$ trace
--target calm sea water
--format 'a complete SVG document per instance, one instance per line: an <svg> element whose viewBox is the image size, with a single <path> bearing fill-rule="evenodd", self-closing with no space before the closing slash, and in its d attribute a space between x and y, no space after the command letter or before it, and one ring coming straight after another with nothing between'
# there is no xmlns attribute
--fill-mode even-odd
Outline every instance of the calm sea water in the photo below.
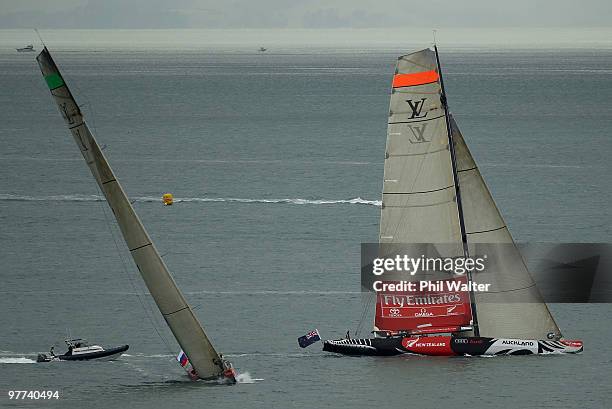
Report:
<svg viewBox="0 0 612 409"><path fill-rule="evenodd" d="M198 407L218 408L353 407L596 408L610 407L611 305L552 305L554 314L567 337L584 339L586 351L580 356L477 358L347 358L298 347L295 338L316 327L326 337L337 337L358 326L364 305L359 289L359 245L377 238L390 76L399 50L307 50L265 53L186 51L56 52L57 62L142 219L216 345L253 382L232 387L210 387L188 381L173 357L179 350L151 302L92 179L43 82L32 54L0 52L0 175L0 204L2 280L0 291L0 407L135 407L139 408ZM612 231L612 190L610 186L612 142L612 51L584 50L495 51L489 50L442 50L449 104L517 241L609 242ZM68 332L107 345L129 343L129 354L114 362L34 364L35 354L61 342ZM61 400L46 403L8 400L7 390L59 390ZM180 202L172 207L160 206L160 196L171 191Z"/></svg>

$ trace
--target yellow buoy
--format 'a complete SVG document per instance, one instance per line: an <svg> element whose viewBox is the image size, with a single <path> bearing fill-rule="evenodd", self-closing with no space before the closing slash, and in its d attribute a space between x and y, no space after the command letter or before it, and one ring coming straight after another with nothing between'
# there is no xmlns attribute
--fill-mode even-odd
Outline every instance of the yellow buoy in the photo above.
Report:
<svg viewBox="0 0 612 409"><path fill-rule="evenodd" d="M168 206L173 204L173 195L170 193L165 193L162 198L163 202L164 205Z"/></svg>

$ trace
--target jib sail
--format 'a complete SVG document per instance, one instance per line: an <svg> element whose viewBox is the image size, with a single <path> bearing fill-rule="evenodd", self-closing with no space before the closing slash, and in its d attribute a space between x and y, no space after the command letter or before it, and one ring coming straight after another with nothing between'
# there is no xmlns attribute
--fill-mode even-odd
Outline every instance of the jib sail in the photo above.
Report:
<svg viewBox="0 0 612 409"><path fill-rule="evenodd" d="M452 133L457 155L457 166L463 207L466 232L471 254L477 254L480 246L488 254L490 267L481 272L474 272L474 281L492 284L490 291L474 293L478 311L478 319L481 335L499 337L535 339L546 339L552 336L560 338L561 332L543 300L512 237L504 220L496 205L463 137L456 122L451 116Z"/></svg>

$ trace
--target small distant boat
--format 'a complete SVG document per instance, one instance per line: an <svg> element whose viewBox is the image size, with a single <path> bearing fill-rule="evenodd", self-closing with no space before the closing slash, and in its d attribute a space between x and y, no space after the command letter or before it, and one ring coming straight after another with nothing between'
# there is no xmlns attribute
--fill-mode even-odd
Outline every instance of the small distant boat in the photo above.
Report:
<svg viewBox="0 0 612 409"><path fill-rule="evenodd" d="M64 341L68 347L68 351L61 355L54 355L53 346L48 354L38 353L37 362L65 361L88 360L98 359L109 360L115 359L122 353L128 350L130 346L126 345L110 348L104 348L98 345L89 345L87 341L83 339L69 339Z"/></svg>
<svg viewBox="0 0 612 409"><path fill-rule="evenodd" d="M264 52L267 51L267 48L263 47L261 47L257 50L260 52Z"/></svg>
<svg viewBox="0 0 612 409"><path fill-rule="evenodd" d="M35 50L32 44L30 44L26 46L21 48L16 48L17 52L34 52Z"/></svg>

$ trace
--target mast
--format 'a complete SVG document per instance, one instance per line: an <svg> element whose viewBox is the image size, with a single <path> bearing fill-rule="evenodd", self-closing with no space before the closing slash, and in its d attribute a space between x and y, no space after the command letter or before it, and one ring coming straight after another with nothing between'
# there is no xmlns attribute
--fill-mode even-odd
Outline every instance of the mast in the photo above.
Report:
<svg viewBox="0 0 612 409"><path fill-rule="evenodd" d="M468 243L461 197L461 192L457 169L457 165L454 141L452 137L452 132L448 109L447 101L440 62L436 43L434 48L441 90L440 100L444 109L445 120L448 138L455 189L457 206L462 240L463 248L464 258L469 258L469 254ZM473 280L472 277L472 271L468 269L467 273L467 277L470 288L469 294L473 320L474 336L480 336L474 291L471 284Z"/></svg>
<svg viewBox="0 0 612 409"><path fill-rule="evenodd" d="M235 383L233 371L230 364L221 357L212 345L199 321L181 292L131 204L124 190L109 165L96 140L90 131L78 106L46 47L37 57L38 64L54 99L90 170L113 212L132 257L147 287L178 343L187 356L197 377L204 379L217 379L222 376Z"/></svg>

